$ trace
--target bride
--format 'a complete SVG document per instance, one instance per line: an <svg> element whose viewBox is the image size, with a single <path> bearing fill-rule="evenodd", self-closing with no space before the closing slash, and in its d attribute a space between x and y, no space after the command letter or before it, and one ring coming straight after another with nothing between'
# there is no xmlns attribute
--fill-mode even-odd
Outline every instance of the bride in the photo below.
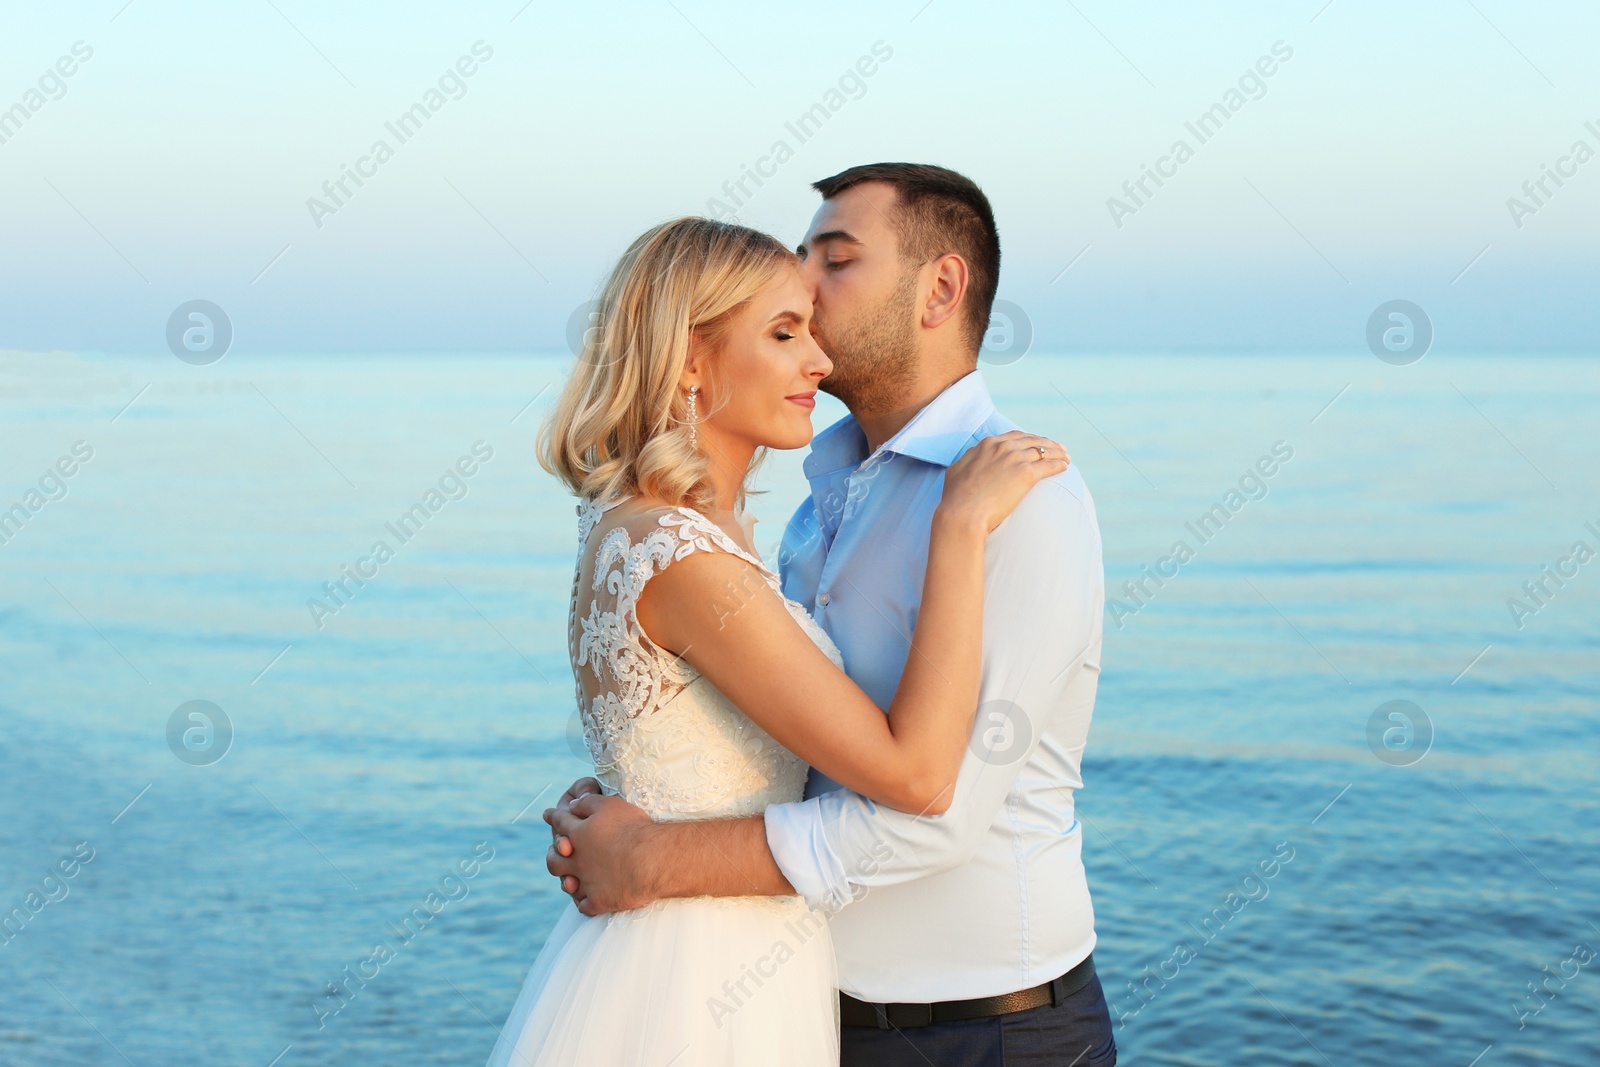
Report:
<svg viewBox="0 0 1600 1067"><path fill-rule="evenodd" d="M886 716L845 674L840 651L802 606L781 596L779 580L754 551L743 509L749 476L765 448L796 449L810 443L815 392L832 365L810 334L811 301L792 254L769 236L730 223L687 217L651 229L629 247L603 289L599 321L540 436L540 460L579 496L578 555L569 620L569 647L588 747L601 785L662 820L744 816L801 797L809 764L866 797L910 813L945 811L973 722L979 682L984 540L1039 480L1064 470L1069 460L1058 443L1016 431L985 439L949 468L932 528L922 603L910 657ZM595 917L566 907L531 968L489 1061L490 1067L576 1065L832 1067L839 1061L832 945L825 922L800 896L667 899L637 910Z"/></svg>

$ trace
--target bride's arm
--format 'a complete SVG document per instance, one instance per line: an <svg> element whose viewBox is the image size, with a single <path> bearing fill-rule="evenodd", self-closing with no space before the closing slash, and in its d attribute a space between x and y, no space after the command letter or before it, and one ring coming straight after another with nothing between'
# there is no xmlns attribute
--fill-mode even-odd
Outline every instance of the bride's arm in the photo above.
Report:
<svg viewBox="0 0 1600 1067"><path fill-rule="evenodd" d="M821 652L764 582L752 595L741 595L733 612L725 590L749 588L747 563L727 553L695 553L667 568L647 584L638 604L639 621L654 644L681 656L782 745L841 784L862 795L906 812L938 814L947 809L976 708L981 658L984 544L990 530L1008 516L1033 484L1066 468L1065 452L1055 442L1014 431L981 441L950 468L932 527L921 605L908 659L887 715Z"/></svg>

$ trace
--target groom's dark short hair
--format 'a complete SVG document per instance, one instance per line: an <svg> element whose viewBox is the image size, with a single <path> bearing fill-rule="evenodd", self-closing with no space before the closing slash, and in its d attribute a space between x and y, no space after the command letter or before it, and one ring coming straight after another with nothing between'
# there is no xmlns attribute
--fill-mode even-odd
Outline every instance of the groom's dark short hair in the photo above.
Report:
<svg viewBox="0 0 1600 1067"><path fill-rule="evenodd" d="M918 267L943 254L956 253L966 261L970 273L963 337L976 355L987 331L998 284L1000 261L1000 245L991 205L977 183L954 171L934 165L903 163L879 163L856 166L812 184L825 200L864 182L881 182L897 189L899 206L893 218L903 260Z"/></svg>

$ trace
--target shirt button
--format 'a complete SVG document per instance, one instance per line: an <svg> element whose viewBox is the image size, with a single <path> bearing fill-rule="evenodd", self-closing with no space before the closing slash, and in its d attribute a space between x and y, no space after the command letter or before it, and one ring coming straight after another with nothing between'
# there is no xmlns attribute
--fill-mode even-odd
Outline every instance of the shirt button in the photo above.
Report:
<svg viewBox="0 0 1600 1067"><path fill-rule="evenodd" d="M823 592L818 595L817 601L820 606L827 606L831 600L830 596L827 592Z"/></svg>

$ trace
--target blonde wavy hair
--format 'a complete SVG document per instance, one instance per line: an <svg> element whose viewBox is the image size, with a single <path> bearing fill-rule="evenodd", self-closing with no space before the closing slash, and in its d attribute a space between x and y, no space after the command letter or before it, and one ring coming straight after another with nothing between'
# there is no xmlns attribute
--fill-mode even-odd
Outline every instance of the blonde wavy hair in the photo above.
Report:
<svg viewBox="0 0 1600 1067"><path fill-rule="evenodd" d="M738 225L697 217L684 217L656 226L635 240L614 268L599 298L596 325L587 331L581 351L559 399L539 429L538 462L584 499L608 499L635 492L706 511L712 504L707 457L692 447L686 397L679 387L693 335L715 351L725 342L730 321L771 279L780 267L798 260L772 236ZM701 389L698 416L703 420L714 402L716 390ZM745 487L740 486L737 505L744 507Z"/></svg>

